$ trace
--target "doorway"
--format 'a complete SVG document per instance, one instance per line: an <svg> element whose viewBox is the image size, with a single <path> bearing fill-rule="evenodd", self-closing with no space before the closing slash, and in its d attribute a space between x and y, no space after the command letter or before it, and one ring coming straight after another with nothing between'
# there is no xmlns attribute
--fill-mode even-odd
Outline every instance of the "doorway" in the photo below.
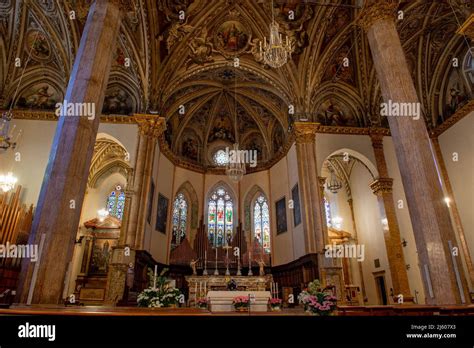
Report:
<svg viewBox="0 0 474 348"><path fill-rule="evenodd" d="M386 289L386 285L385 278L383 274L378 274L380 275L374 275L376 284L379 301L379 304L383 305L387 305L388 303L388 299Z"/></svg>

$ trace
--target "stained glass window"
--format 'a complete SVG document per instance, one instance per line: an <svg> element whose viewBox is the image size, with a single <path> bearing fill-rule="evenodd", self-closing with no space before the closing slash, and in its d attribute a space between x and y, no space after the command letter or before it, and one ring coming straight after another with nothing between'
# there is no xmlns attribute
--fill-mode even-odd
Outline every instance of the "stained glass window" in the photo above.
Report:
<svg viewBox="0 0 474 348"><path fill-rule="evenodd" d="M111 192L107 199L107 209L109 213L110 216L113 216L121 220L122 220L124 210L125 202L125 194L122 189L121 185L117 185L114 191Z"/></svg>
<svg viewBox="0 0 474 348"><path fill-rule="evenodd" d="M179 193L176 197L173 207L173 216L172 214L173 225L172 247L178 246L184 239L186 235L186 226L188 205L186 200L183 194Z"/></svg>
<svg viewBox="0 0 474 348"><path fill-rule="evenodd" d="M225 166L228 162L229 160L227 152L221 149L221 150L216 151L213 157L214 161L217 166Z"/></svg>
<svg viewBox="0 0 474 348"><path fill-rule="evenodd" d="M211 196L208 203L208 237L214 247L224 246L230 244L233 234L233 200L224 188L218 188Z"/></svg>
<svg viewBox="0 0 474 348"><path fill-rule="evenodd" d="M265 253L271 253L270 242L270 228L269 209L267 200L262 194L255 200L254 211L254 233L256 238L261 245Z"/></svg>
<svg viewBox="0 0 474 348"><path fill-rule="evenodd" d="M323 197L325 210L327 225L329 227L333 226L332 225L331 209L330 204L327 198L325 196Z"/></svg>

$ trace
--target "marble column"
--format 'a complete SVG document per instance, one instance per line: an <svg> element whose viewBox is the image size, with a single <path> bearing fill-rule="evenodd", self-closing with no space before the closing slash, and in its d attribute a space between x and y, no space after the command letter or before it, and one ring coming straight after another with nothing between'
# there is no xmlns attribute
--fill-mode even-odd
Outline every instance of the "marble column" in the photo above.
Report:
<svg viewBox="0 0 474 348"><path fill-rule="evenodd" d="M41 258L37 263L23 262L18 291L18 301L22 303L47 304L57 304L61 302L65 276L71 259L84 196L99 123L99 118L108 81L113 54L118 37L121 20L121 7L128 4L116 0L112 1L95 1L91 6L74 63L65 97L68 103L79 104L88 103L95 106L96 117L85 115L67 116L61 111L54 138L49 161L43 181L28 244L42 244Z"/></svg>
<svg viewBox="0 0 474 348"><path fill-rule="evenodd" d="M377 198L381 217L386 218L387 223L383 228L384 238L393 287L394 295L393 301L398 302L398 295L403 295L403 302L413 302L413 297L410 293L410 289L402 245L400 233L392 190L393 180L388 177L388 169L386 163L383 146L383 135L375 134L371 134L371 138L375 156L376 164L379 176L370 186Z"/></svg>
<svg viewBox="0 0 474 348"><path fill-rule="evenodd" d="M431 138L432 142L436 155L437 161L443 180L448 198L450 199L449 204L449 208L451 211L452 216L454 225L459 239L467 270L467 275L472 289L474 286L474 267L465 233L454 195L444 159L442 153L438 138Z"/></svg>
<svg viewBox="0 0 474 348"><path fill-rule="evenodd" d="M325 247L328 243L328 234L323 202L323 191L321 186L324 185L324 181L318 177L318 173L315 140L319 124L310 122L295 122L294 127L296 139L296 148L298 167L299 181L301 196L301 202L303 214L303 225L305 240L305 254L318 253L318 260L319 278L323 286L336 285L336 293L339 303L344 303L345 299L345 290L343 281L342 260L335 258L326 258L324 253Z"/></svg>
<svg viewBox="0 0 474 348"><path fill-rule="evenodd" d="M150 195L150 187L152 178L153 166L157 141L164 131L166 122L164 118L153 115L134 115L139 127L139 139L137 149L136 162L133 181L134 188L133 189L134 193L131 200L129 218L126 236L126 244L137 250L143 249L144 238L144 234L146 226L147 210L149 199L153 199Z"/></svg>
<svg viewBox="0 0 474 348"><path fill-rule="evenodd" d="M319 124L308 122L295 122L294 127L296 138L296 148L300 186L302 211L303 211L303 223L305 242L305 250L306 254L315 253L322 253L324 249L326 237L324 232L325 220L321 208L322 198L320 192L316 157L315 140L317 128Z"/></svg>
<svg viewBox="0 0 474 348"><path fill-rule="evenodd" d="M457 245L438 177L433 154L423 116L418 119L407 116L388 116L388 120L401 174L414 233L427 303L445 305L464 303L468 300L466 282L460 259L451 252ZM395 24L395 14L399 0L367 0L358 17L358 23L366 32L383 97L386 104L399 105L406 102L416 107L420 104Z"/></svg>

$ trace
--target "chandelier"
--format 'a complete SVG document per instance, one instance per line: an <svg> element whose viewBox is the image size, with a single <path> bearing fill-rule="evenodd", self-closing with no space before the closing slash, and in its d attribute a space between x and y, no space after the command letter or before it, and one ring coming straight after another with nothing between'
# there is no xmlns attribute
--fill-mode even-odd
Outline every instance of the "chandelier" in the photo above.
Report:
<svg viewBox="0 0 474 348"><path fill-rule="evenodd" d="M339 181L338 181L334 171L331 170L331 178L327 185L327 189L334 194L338 193L338 192L342 187L342 183Z"/></svg>
<svg viewBox="0 0 474 348"><path fill-rule="evenodd" d="M14 188L17 181L17 178L13 176L11 172L10 172L6 175L0 175L0 188L1 188L3 192L8 192Z"/></svg>
<svg viewBox="0 0 474 348"><path fill-rule="evenodd" d="M233 146L233 150L231 151L227 160L226 169L226 173L229 178L234 182L238 182L242 179L246 172L246 167L245 162L240 155L239 144L235 143Z"/></svg>
<svg viewBox="0 0 474 348"><path fill-rule="evenodd" d="M12 116L11 112L3 112L0 120L0 149L5 150L10 148L14 149L16 147L18 138L21 134L20 130L17 134L15 140L13 140L16 126L14 125L10 131Z"/></svg>
<svg viewBox="0 0 474 348"><path fill-rule="evenodd" d="M260 59L266 64L274 68L278 68L286 64L293 51L293 45L287 35L285 40L283 40L282 34L279 33L279 24L275 21L273 11L273 0L272 3L272 21L270 25L270 36L268 42L265 36L264 38L264 43L260 42Z"/></svg>

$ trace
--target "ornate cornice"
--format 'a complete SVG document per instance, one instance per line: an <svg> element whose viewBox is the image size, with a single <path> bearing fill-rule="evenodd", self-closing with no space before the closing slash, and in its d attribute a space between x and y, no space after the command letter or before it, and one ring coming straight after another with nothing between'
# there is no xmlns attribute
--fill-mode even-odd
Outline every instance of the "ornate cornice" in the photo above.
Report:
<svg viewBox="0 0 474 348"><path fill-rule="evenodd" d="M389 193L392 193L393 182L393 178L379 178L369 185L375 195L381 196L381 195Z"/></svg>
<svg viewBox="0 0 474 348"><path fill-rule="evenodd" d="M470 16L458 30L456 33L461 35L465 35L469 37L472 40L474 40L474 14L471 14Z"/></svg>
<svg viewBox="0 0 474 348"><path fill-rule="evenodd" d="M41 111L19 110L12 110L13 118L16 119L29 120L52 121L57 121L59 117L55 115L55 113L51 111ZM99 122L104 123L129 124L135 124L137 123L134 116L120 115L102 115ZM0 110L1 114L7 110Z"/></svg>
<svg viewBox="0 0 474 348"><path fill-rule="evenodd" d="M437 137L443 133L466 116L470 114L472 112L474 112L474 100L472 100L458 110L454 114L433 130L430 132L430 136L433 137Z"/></svg>
<svg viewBox="0 0 474 348"><path fill-rule="evenodd" d="M138 125L141 134L147 136L158 139L164 132L166 128L166 122L164 118L156 115L136 114L135 119Z"/></svg>
<svg viewBox="0 0 474 348"><path fill-rule="evenodd" d="M396 10L399 4L399 0L366 0L365 5L361 11L357 20L356 21L357 25L361 27L364 31L368 31L376 21L383 19L393 18Z"/></svg>
<svg viewBox="0 0 474 348"><path fill-rule="evenodd" d="M331 126L324 126L320 125L317 130L317 133L335 134L354 135L368 135L371 133L377 134L381 134L384 136L390 136L390 130L386 128L365 128L353 127Z"/></svg>
<svg viewBox="0 0 474 348"><path fill-rule="evenodd" d="M314 143L315 141L315 136L318 130L318 128L320 124L319 123L309 122L295 122L294 125L294 132L297 144L301 144Z"/></svg>

